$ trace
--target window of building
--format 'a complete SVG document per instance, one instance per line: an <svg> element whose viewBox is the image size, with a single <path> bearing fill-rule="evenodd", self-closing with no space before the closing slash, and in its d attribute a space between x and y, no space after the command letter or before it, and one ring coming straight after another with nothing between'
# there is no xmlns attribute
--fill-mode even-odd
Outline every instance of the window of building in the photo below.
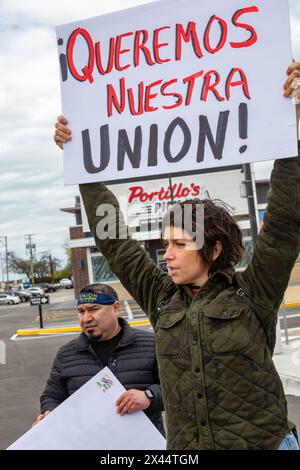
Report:
<svg viewBox="0 0 300 470"><path fill-rule="evenodd" d="M110 269L106 260L104 256L94 255L95 256L91 256L91 261L93 277L93 283L109 282L113 281L117 281L118 279Z"/></svg>
<svg viewBox="0 0 300 470"><path fill-rule="evenodd" d="M256 184L257 200L258 204L266 204L267 200L267 194L270 186L269 182L264 182L266 183L260 183Z"/></svg>

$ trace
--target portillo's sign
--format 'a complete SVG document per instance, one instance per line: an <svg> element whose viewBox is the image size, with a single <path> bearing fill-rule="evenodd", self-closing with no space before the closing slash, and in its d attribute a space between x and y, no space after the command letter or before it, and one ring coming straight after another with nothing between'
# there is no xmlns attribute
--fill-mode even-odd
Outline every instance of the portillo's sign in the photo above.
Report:
<svg viewBox="0 0 300 470"><path fill-rule="evenodd" d="M141 227L139 236L141 241L143 236L148 229L148 224L152 221L154 225L158 223L170 206L184 201L188 199L198 198L202 200L206 198L225 201L235 215L248 214L247 199L242 197L240 190L241 182L245 179L240 168L230 170L213 172L208 172L197 175L185 175L181 177L172 177L171 182L173 197L171 199L170 182L166 179L154 179L136 183L124 183L107 186L114 193L119 202L126 222L134 232L136 227ZM84 209L84 206L82 202L82 216L84 232L91 232ZM154 237L158 236L156 231Z"/></svg>
<svg viewBox="0 0 300 470"><path fill-rule="evenodd" d="M199 197L201 188L201 187L193 182L186 186L182 183L176 183L171 185L172 191L169 186L166 188L162 187L157 191L146 191L142 185L130 186L129 189L130 195L129 193L128 201L130 204L136 202L142 203L160 201L171 201L172 197L175 199L183 199L190 197L192 198Z"/></svg>

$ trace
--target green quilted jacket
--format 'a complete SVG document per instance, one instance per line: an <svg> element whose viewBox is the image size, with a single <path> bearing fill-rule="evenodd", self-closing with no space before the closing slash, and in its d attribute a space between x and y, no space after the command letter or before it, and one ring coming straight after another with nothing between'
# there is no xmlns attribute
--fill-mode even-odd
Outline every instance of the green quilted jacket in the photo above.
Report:
<svg viewBox="0 0 300 470"><path fill-rule="evenodd" d="M98 207L104 204L110 204L119 211L118 201L103 183L84 184L80 188L90 226L99 249L105 256L112 270L148 316L156 333L156 346L166 414L167 430L167 445L169 449L276 449L291 427L287 418L287 406L283 387L272 360L278 310L300 247L300 158L296 157L275 162L264 222L251 262L244 272L235 273L232 268L214 273L194 297L187 286L175 285L167 273L162 272L135 240L130 237L121 215L116 218L110 206ZM243 288L247 295L256 304L256 314L236 293L237 287ZM113 240L104 236L118 236Z"/></svg>

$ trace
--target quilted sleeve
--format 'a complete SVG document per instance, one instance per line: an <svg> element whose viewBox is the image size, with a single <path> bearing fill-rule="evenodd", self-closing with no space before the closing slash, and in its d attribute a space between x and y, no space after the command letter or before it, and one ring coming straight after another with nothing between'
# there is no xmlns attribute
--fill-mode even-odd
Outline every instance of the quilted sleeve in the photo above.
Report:
<svg viewBox="0 0 300 470"><path fill-rule="evenodd" d="M128 228L125 223L116 198L110 190L102 183L92 183L88 184L80 185L80 189L91 230L94 236L96 245L106 258L111 269L119 279L124 286L153 322L152 314L161 295L172 285L172 281L169 275L160 270L156 264L151 260L139 243L130 236Z"/></svg>
<svg viewBox="0 0 300 470"><path fill-rule="evenodd" d="M260 232L251 262L245 271L238 276L241 284L252 300L260 309L262 315L271 315L267 312L276 312L282 300L289 281L290 275L300 249L300 161L299 157L277 160L275 163L271 178L267 208L265 214L263 227ZM273 321L269 318L262 318L265 324Z"/></svg>
<svg viewBox="0 0 300 470"><path fill-rule="evenodd" d="M65 400L69 397L68 390L67 390L61 378L60 369L61 371L61 365L59 355L57 355L54 361L47 383L45 388L40 398L41 410L42 414L46 411L51 411L61 404Z"/></svg>

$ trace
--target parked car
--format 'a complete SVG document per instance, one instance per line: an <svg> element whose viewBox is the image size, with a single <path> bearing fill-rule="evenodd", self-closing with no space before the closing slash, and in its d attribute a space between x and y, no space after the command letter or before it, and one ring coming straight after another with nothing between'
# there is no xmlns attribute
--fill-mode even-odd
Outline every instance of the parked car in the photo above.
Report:
<svg viewBox="0 0 300 470"><path fill-rule="evenodd" d="M29 294L36 293L42 295L46 294L45 293L44 289L43 289L40 287L31 287L27 289L26 288L26 292L31 293Z"/></svg>
<svg viewBox="0 0 300 470"><path fill-rule="evenodd" d="M48 283L38 283L40 284L35 284L35 287L39 287L43 289L45 293L54 292L57 290L54 284Z"/></svg>
<svg viewBox="0 0 300 470"><path fill-rule="evenodd" d="M22 294L21 292L17 290L16 292L14 288L11 288L13 289L3 291L3 292L1 293L6 294L13 296L16 296L20 298L21 302L25 302L26 300L26 299Z"/></svg>
<svg viewBox="0 0 300 470"><path fill-rule="evenodd" d="M20 297L22 301L28 301L30 298L31 293L26 291L28 290L18 289L14 289L16 288L12 289L13 295L16 295Z"/></svg>
<svg viewBox="0 0 300 470"><path fill-rule="evenodd" d="M17 296L4 293L0 293L0 304L5 304L12 305L21 303L21 301L20 297Z"/></svg>
<svg viewBox="0 0 300 470"><path fill-rule="evenodd" d="M48 291L51 292L55 292L57 289L56 285L53 283L49 283L47 284L48 286Z"/></svg>
<svg viewBox="0 0 300 470"><path fill-rule="evenodd" d="M73 288L73 283L71 279L67 278L64 278L60 280L60 286L66 288L66 289Z"/></svg>

